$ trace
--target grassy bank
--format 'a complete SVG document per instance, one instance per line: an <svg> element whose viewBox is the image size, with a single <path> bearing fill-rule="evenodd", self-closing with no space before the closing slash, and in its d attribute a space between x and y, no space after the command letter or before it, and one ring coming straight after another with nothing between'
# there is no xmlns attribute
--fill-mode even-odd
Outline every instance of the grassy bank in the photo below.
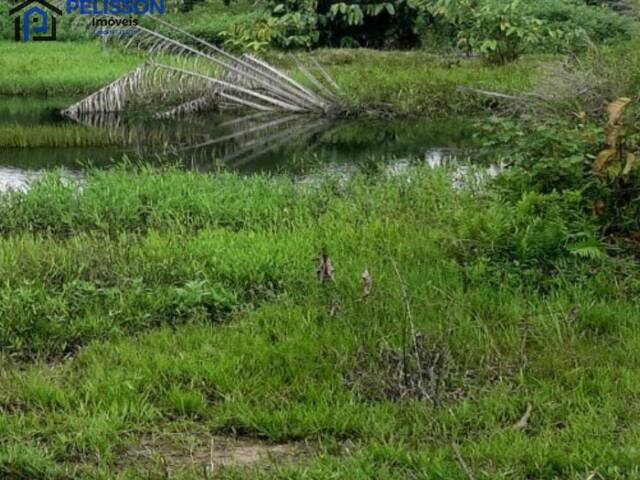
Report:
<svg viewBox="0 0 640 480"><path fill-rule="evenodd" d="M73 42L31 42L26 44L8 41L0 41L0 69L4 73L0 77L0 95L64 95L88 93L101 87L138 65L142 60L131 54L123 54L113 50L104 50L98 42L77 41Z"/></svg>
<svg viewBox="0 0 640 480"><path fill-rule="evenodd" d="M167 170L94 172L80 190L50 177L27 192L4 194L0 199L1 348L0 405L0 476L13 479L114 478L202 478L221 438L235 437L264 447L278 443L294 452L287 461L215 466L214 478L467 478L462 463L478 478L586 478L595 471L607 478L634 478L640 458L634 446L640 435L638 411L631 399L640 393L636 295L640 292L636 262L623 258L581 258L570 254L561 241L557 257L531 261L550 248L548 235L531 236L531 226L555 225L563 215L528 203L509 205L472 187L453 189L448 172L417 167L396 178L377 174L315 184L297 184L286 178L211 176ZM316 257L323 249L332 260L334 281L318 282ZM373 284L361 280L366 268Z"/></svg>
<svg viewBox="0 0 640 480"><path fill-rule="evenodd" d="M541 57L531 56L504 67L487 66L477 59L453 58L435 55L420 51L382 51L363 49L323 49L311 53L329 72L340 86L347 101L355 110L377 109L394 113L421 115L448 115L484 112L495 102L477 94L461 91L461 87L479 88L492 91L518 93L531 88L544 66L552 62L554 57ZM272 53L273 62L278 63L279 56Z"/></svg>
<svg viewBox="0 0 640 480"><path fill-rule="evenodd" d="M491 67L484 65L477 59L447 59L419 51L403 52L365 50L329 49L302 55L303 60L309 54L326 67L342 88L346 102L355 110L377 109L400 113L424 114L461 113L477 112L488 105L486 98L458 91L458 87L463 86L510 92L516 92L529 89L542 65L547 64L551 59L542 57L529 57L505 67ZM102 50L99 44L86 42L59 43L44 45L34 43L25 45L1 41L2 56L0 66L6 74L0 80L0 95L62 95L86 93L105 85L141 62L140 58L113 50ZM284 54L272 53L266 57L287 69L292 67L288 58Z"/></svg>

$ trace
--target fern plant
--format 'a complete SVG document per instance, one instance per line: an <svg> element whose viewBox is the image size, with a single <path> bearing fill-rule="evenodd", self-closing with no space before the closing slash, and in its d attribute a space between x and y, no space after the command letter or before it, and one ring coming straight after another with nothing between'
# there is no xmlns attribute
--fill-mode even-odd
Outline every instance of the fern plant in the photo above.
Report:
<svg viewBox="0 0 640 480"><path fill-rule="evenodd" d="M567 244L567 249L571 255L582 258L594 260L604 258L606 254L603 248L603 243L594 237L589 236L581 241Z"/></svg>

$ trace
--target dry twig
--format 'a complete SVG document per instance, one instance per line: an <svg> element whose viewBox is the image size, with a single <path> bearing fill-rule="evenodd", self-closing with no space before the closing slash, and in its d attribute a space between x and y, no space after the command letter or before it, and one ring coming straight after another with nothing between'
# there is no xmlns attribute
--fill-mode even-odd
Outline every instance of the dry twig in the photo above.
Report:
<svg viewBox="0 0 640 480"><path fill-rule="evenodd" d="M475 480L475 478L472 472L462 456L459 448L455 441L452 445L454 452L459 463L469 480Z"/></svg>

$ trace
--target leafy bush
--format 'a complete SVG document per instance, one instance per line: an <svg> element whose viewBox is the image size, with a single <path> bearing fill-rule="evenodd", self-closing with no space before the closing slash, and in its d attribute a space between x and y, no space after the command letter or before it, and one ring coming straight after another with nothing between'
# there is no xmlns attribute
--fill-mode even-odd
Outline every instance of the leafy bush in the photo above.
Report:
<svg viewBox="0 0 640 480"><path fill-rule="evenodd" d="M544 0L533 2L524 2L520 0L436 0L427 7L436 15L449 21L455 28L459 46L469 52L477 53L490 63L503 64L516 59L522 53L536 51L566 52L587 45L590 40L597 43L630 38L633 26L631 20L623 17L606 8L589 6L575 0Z"/></svg>
<svg viewBox="0 0 640 480"><path fill-rule="evenodd" d="M584 188L590 179L589 162L585 155L596 150L603 133L602 129L595 125L581 123L564 119L548 119L540 122L533 117L525 116L518 119L498 119L478 125L477 139L485 147L501 153L509 164L521 168L513 168L497 179L506 193L512 192L518 199L524 192L531 191L545 193Z"/></svg>
<svg viewBox="0 0 640 480"><path fill-rule="evenodd" d="M315 15L302 12L287 12L278 16L272 16L270 21L274 28L273 43L278 47L287 49L292 48L310 48L318 43L320 37L320 33L317 29L316 19Z"/></svg>
<svg viewBox="0 0 640 480"><path fill-rule="evenodd" d="M273 31L269 21L269 17L265 15L257 18L252 24L240 23L231 25L227 29L220 32L219 36L224 42L224 46L229 49L243 51L249 50L256 52L262 50L271 43L273 35Z"/></svg>
<svg viewBox="0 0 640 480"><path fill-rule="evenodd" d="M425 9L418 3L414 3L409 0L400 0L364 2L349 1L345 2L325 1L318 2L318 11L321 16L320 22L321 28L321 42L326 45L337 46L396 47L410 47L416 45L418 41L418 28L420 21L424 21Z"/></svg>
<svg viewBox="0 0 640 480"><path fill-rule="evenodd" d="M526 8L530 14L544 22L556 34L548 36L542 46L542 50L562 52L583 47L587 44L587 38L596 43L607 43L631 38L633 25L630 19L621 16L607 8L587 5L580 1L570 0L539 0L528 4Z"/></svg>
<svg viewBox="0 0 640 480"><path fill-rule="evenodd" d="M582 200L576 206L574 215L580 215L598 225L602 234L628 235L635 236L640 229L640 212L638 190L640 183L636 159L640 151L640 131L630 111L626 122L614 108L620 101L610 104L607 133L601 126L605 124L604 118L594 122L556 118L542 121L525 117L516 122L512 120L501 120L480 126L479 140L487 147L501 151L504 157L513 167L495 180L495 185L504 198L512 202L517 202L525 196L533 194L553 195L559 193L576 192Z"/></svg>
<svg viewBox="0 0 640 480"><path fill-rule="evenodd" d="M316 26L316 19L315 15L298 12L289 12L281 16L277 17L265 13L254 20L251 24L245 23L236 23L219 34L224 40L225 47L235 50L245 50L260 51L271 45L282 49L303 48L310 48L317 44L319 36Z"/></svg>
<svg viewBox="0 0 640 480"><path fill-rule="evenodd" d="M229 47L246 47L256 50L270 44L279 48L309 48L321 45L328 46L357 47L409 47L417 45L419 38L419 25L424 22L426 13L423 7L406 0L399 0L364 3L350 1L346 2L337 2L333 0L290 0L282 1L271 0L267 3L268 11L257 21L236 23L222 33Z"/></svg>
<svg viewBox="0 0 640 480"><path fill-rule="evenodd" d="M587 5L578 0L543 0L536 2L489 0L270 0L256 5L240 0L227 4L222 0L212 0L192 7L191 2L183 13L172 12L171 19L195 34L207 39L237 49L261 50L270 46L283 49L310 48L321 46L391 48L404 48L416 46L423 40L431 48L452 48L457 40L466 50L478 52L491 63L506 63L525 51L566 51L585 44L585 34L595 42L606 42L628 37L631 31L632 22L607 8Z"/></svg>
<svg viewBox="0 0 640 480"><path fill-rule="evenodd" d="M517 202L513 222L517 228L513 228L514 236L513 250L518 260L530 264L550 264L571 254L578 256L595 258L599 256L600 246L597 229L595 223L581 213L585 203L583 194L579 191L568 191L561 193L556 192L547 194L532 192L523 194L522 198Z"/></svg>
<svg viewBox="0 0 640 480"><path fill-rule="evenodd" d="M478 52L487 62L501 65L516 59L528 48L540 43L545 31L543 22L522 8L521 0L511 0L507 1L499 0L436 0L431 8L434 13L447 19L456 26L459 46L469 52Z"/></svg>

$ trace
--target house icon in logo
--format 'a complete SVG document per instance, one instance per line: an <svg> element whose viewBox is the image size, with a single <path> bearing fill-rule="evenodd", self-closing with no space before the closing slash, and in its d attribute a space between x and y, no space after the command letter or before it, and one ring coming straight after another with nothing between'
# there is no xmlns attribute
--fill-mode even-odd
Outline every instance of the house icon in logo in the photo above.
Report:
<svg viewBox="0 0 640 480"><path fill-rule="evenodd" d="M26 0L10 10L9 14L15 17L15 40L26 42L30 40L37 41L52 41L56 39L56 15L62 15L62 11L58 8L44 0ZM32 33L41 34L45 35L36 35L32 36Z"/></svg>

